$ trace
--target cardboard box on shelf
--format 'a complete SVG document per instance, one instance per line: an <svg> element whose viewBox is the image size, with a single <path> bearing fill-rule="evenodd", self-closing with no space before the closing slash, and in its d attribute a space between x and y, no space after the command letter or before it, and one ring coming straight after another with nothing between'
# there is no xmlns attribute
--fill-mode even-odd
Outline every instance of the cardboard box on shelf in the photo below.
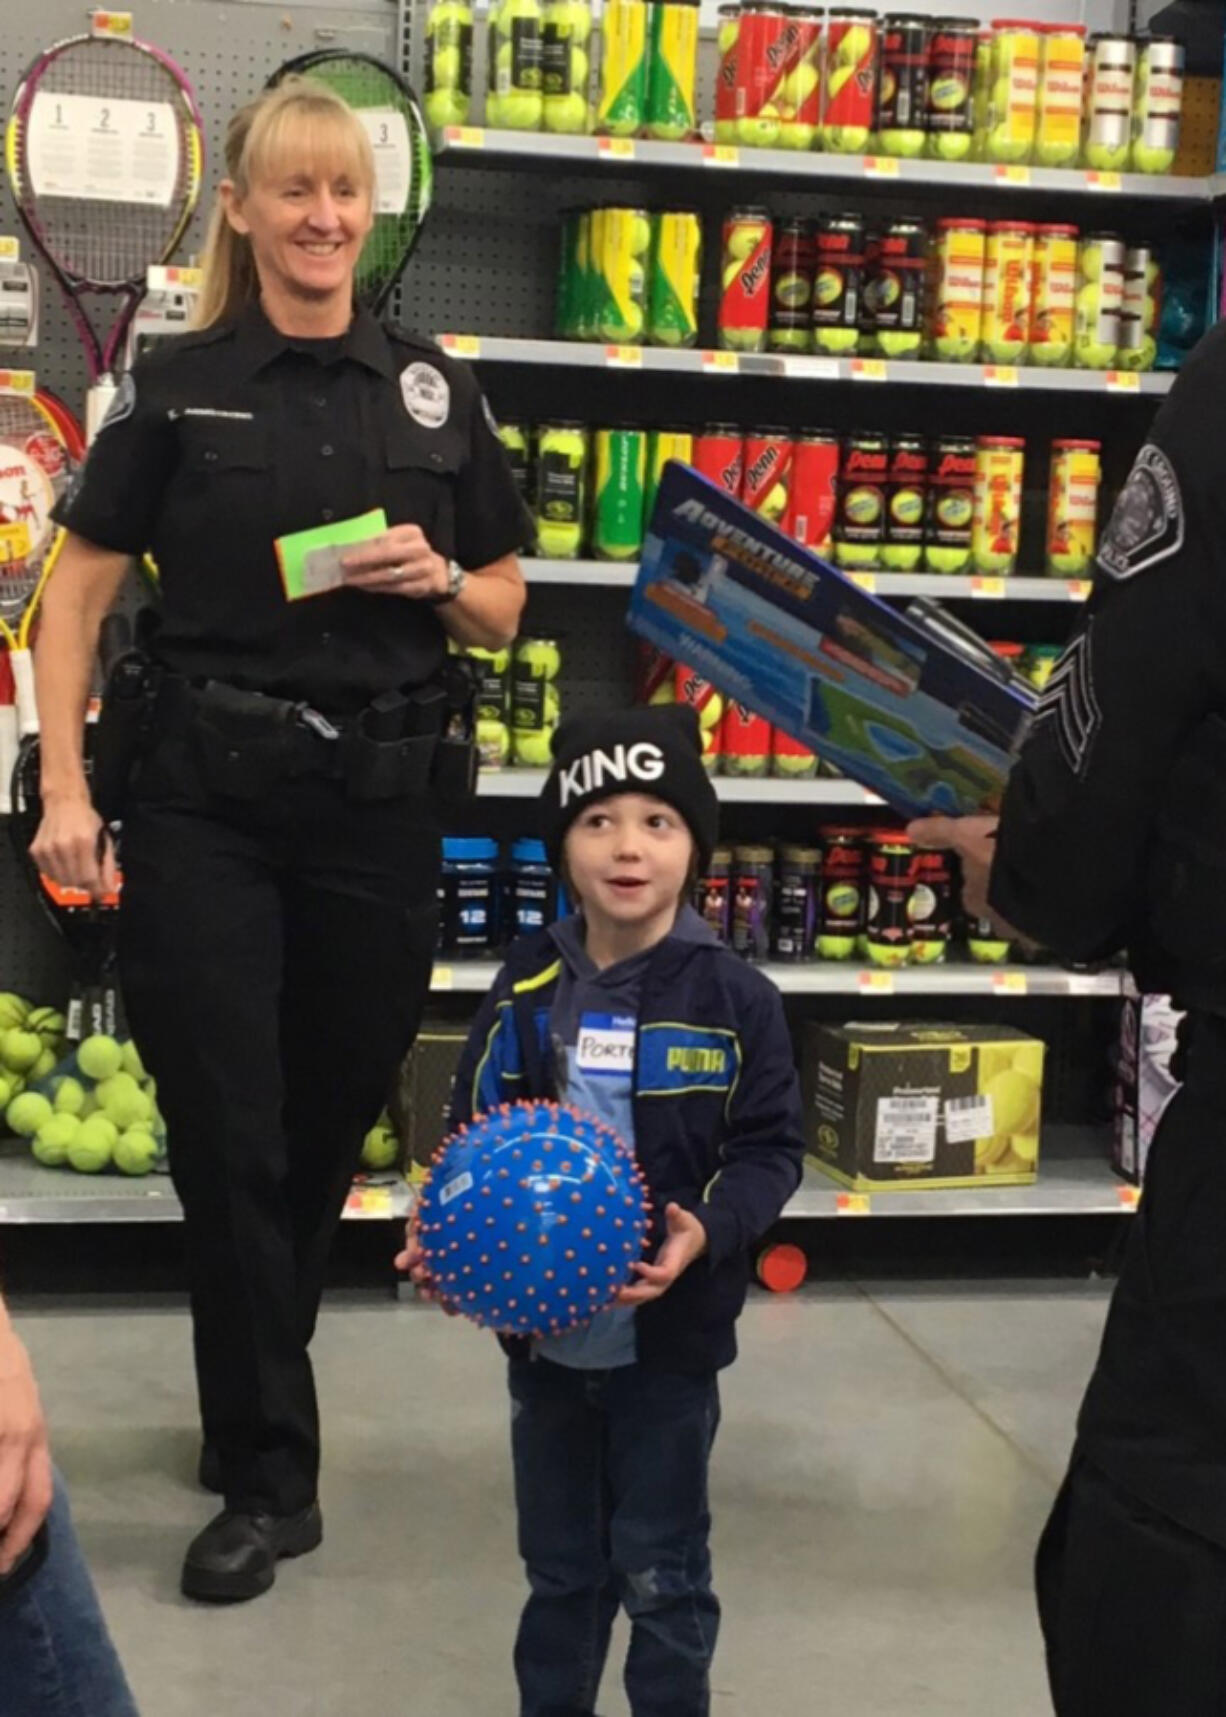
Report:
<svg viewBox="0 0 1226 1717"><path fill-rule="evenodd" d="M814 1023L805 1029L801 1060L807 1146L812 1163L850 1190L873 1191L1032 1184L1037 1175L1045 1044L1010 1027L894 1022L835 1025Z"/></svg>
<svg viewBox="0 0 1226 1717"><path fill-rule="evenodd" d="M421 1180L447 1130L446 1123L456 1069L468 1034L465 1026L451 1022L424 1022L411 1051L405 1060L389 1108L392 1121L403 1146L405 1172L410 1180Z"/></svg>
<svg viewBox="0 0 1226 1717"><path fill-rule="evenodd" d="M1113 1161L1119 1175L1139 1186L1144 1178L1149 1151L1165 1108L1180 1086L1171 1071L1171 1061L1177 1046L1177 1031L1184 1014L1173 1006L1169 996L1128 996L1121 1013L1117 1058L1117 1080L1114 1096Z"/></svg>

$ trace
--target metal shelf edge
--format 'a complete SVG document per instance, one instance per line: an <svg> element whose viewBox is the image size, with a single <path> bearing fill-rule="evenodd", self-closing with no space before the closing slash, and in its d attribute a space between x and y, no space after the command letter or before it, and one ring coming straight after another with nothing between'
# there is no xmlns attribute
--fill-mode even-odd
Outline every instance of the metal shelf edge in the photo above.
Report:
<svg viewBox="0 0 1226 1717"><path fill-rule="evenodd" d="M953 600L1014 601L1080 604L1089 598L1091 580L1016 574L1002 577L981 577L941 574L911 574L872 570L848 576L880 596L899 597L924 595ZM554 560L525 558L521 564L528 584L568 587L579 591L590 588L632 588L638 576L638 565L597 560Z"/></svg>
<svg viewBox="0 0 1226 1717"><path fill-rule="evenodd" d="M1053 967L979 966L964 962L888 972L873 966L814 961L793 965L766 963L757 968L785 995L843 995L862 998L906 995L991 996L1004 999L1025 999L1029 997L1080 997L1118 999L1123 995L1123 972L1116 969L1095 973L1076 973ZM491 988L498 970L497 962L481 960L436 965L431 987L435 993L484 993Z"/></svg>

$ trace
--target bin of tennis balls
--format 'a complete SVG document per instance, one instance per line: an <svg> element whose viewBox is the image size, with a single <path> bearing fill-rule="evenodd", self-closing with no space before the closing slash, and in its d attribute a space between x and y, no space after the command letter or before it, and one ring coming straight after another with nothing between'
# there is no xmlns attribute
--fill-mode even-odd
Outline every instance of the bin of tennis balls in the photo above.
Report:
<svg viewBox="0 0 1226 1717"><path fill-rule="evenodd" d="M1033 1183L1037 1179L1045 1044L1012 1027L886 1022L843 1025L810 1023L800 1058L807 1148L812 1164L849 1190L877 1192L965 1187L977 1189Z"/></svg>
<svg viewBox="0 0 1226 1717"><path fill-rule="evenodd" d="M552 738L561 716L560 698L556 682L561 670L561 651L557 638L522 637L513 645L511 693L511 734L513 763L523 767L548 768L552 760Z"/></svg>
<svg viewBox="0 0 1226 1717"><path fill-rule="evenodd" d="M44 1166L92 1174L113 1171L133 1177L146 1175L163 1166L166 1142L165 1126L157 1105L156 1086L145 1069L135 1042L97 1033L85 1039L47 1073L8 1101L4 1119L13 1133L28 1140L32 1156Z"/></svg>
<svg viewBox="0 0 1226 1717"><path fill-rule="evenodd" d="M64 1015L54 1007L38 1006L13 992L0 992L0 1108L4 1108L30 1084L44 1077L52 1070L62 1054L65 1029Z"/></svg>

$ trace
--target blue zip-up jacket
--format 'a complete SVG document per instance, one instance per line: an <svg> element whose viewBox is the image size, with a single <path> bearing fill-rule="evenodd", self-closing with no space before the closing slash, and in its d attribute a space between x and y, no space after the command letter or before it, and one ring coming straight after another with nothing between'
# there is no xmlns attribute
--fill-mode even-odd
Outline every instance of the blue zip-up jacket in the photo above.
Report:
<svg viewBox="0 0 1226 1717"><path fill-rule="evenodd" d="M638 1309L636 1320L638 1363L656 1369L696 1374L729 1365L736 1356L735 1322L745 1301L750 1247L775 1222L802 1174L801 1103L791 1044L779 994L764 976L724 947L712 933L696 936L691 927L685 937L670 935L657 944L643 978L634 1065L633 1105L636 1154L653 1198L653 1247L664 1237L664 1207L672 1201L697 1214L707 1231L708 1249L661 1298ZM516 942L477 1016L457 1072L450 1123L456 1126L503 1102L557 1096L548 1019L563 962L548 930ZM523 1351L523 1343L505 1342L508 1351Z"/></svg>

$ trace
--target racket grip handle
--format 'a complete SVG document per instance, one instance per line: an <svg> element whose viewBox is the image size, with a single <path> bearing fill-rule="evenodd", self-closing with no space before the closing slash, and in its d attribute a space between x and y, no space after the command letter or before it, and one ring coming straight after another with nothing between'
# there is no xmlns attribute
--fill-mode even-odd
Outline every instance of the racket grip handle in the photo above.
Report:
<svg viewBox="0 0 1226 1717"><path fill-rule="evenodd" d="M86 437L87 447L91 445L109 410L117 389L117 384L114 376L106 375L90 387L87 393L86 404Z"/></svg>
<svg viewBox="0 0 1226 1717"><path fill-rule="evenodd" d="M28 648L11 649L10 658L16 697L16 709L19 737L24 738L39 731L39 725L35 683L33 655Z"/></svg>
<svg viewBox="0 0 1226 1717"><path fill-rule="evenodd" d="M9 815L13 810L12 793L13 777L18 755L19 741L17 709L15 703L0 703L0 814Z"/></svg>

